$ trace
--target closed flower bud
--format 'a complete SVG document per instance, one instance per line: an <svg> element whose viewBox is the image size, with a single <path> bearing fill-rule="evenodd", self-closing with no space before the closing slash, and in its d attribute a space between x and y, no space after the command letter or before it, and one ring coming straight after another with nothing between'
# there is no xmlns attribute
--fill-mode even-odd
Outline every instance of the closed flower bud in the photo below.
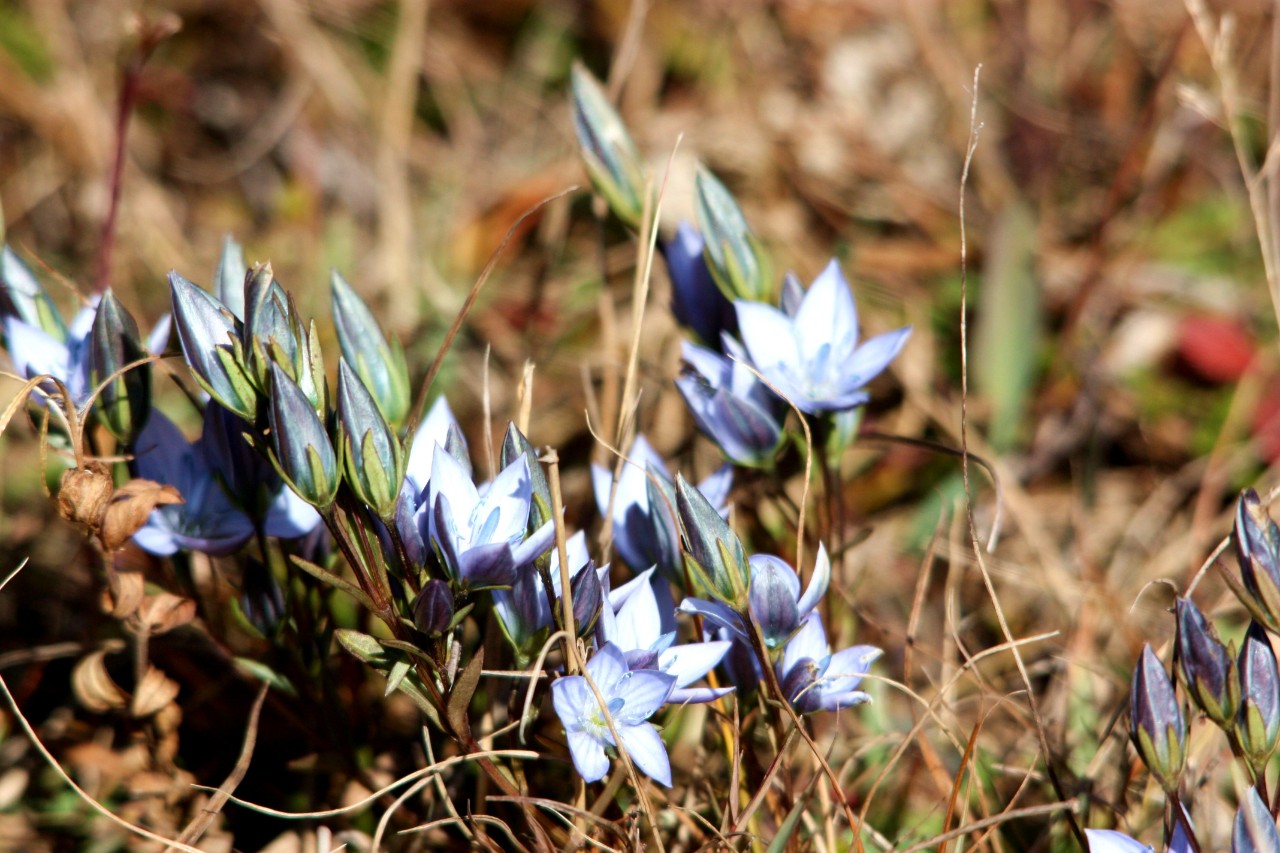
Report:
<svg viewBox="0 0 1280 853"><path fill-rule="evenodd" d="M322 510L332 504L340 484L340 472L335 452L324 426L300 388L277 364L270 367L270 401L269 412L274 464L284 480L300 497Z"/></svg>
<svg viewBox="0 0 1280 853"><path fill-rule="evenodd" d="M395 340L389 344L367 306L335 269L331 278L331 297L333 318L343 357L364 383L388 423L397 428L404 424L412 401L407 369L403 351Z"/></svg>
<svg viewBox="0 0 1280 853"><path fill-rule="evenodd" d="M405 458L400 442L387 424L369 391L343 358L339 362L337 405L339 420L342 426L343 466L346 479L357 496L372 509L380 519L391 520L404 478Z"/></svg>
<svg viewBox="0 0 1280 853"><path fill-rule="evenodd" d="M575 64L571 72L572 106L574 124L585 168L593 185L609 205L610 210L626 224L634 228L639 228L645 205L646 177L643 162L624 124L598 82L581 64Z"/></svg>
<svg viewBox="0 0 1280 853"><path fill-rule="evenodd" d="M585 568L573 577L571 581L573 612L576 635L588 638L594 629L600 614L603 598L601 584L593 562L588 562ZM556 616L560 616L561 611L557 607Z"/></svg>
<svg viewBox="0 0 1280 853"><path fill-rule="evenodd" d="M117 440L126 444L130 443L144 424L150 408L151 385L150 365L145 363L124 369L147 356L136 322L108 288L100 300L90 332L88 363L90 385L94 388L105 382L96 404L103 423Z"/></svg>
<svg viewBox="0 0 1280 853"><path fill-rule="evenodd" d="M245 304L245 286L247 270L241 246L229 235L224 238L223 247L214 276L214 291L224 306L240 319L244 320Z"/></svg>
<svg viewBox="0 0 1280 853"><path fill-rule="evenodd" d="M1219 640L1213 627L1189 598L1179 598L1176 603L1177 639L1181 669L1188 693L1197 706L1214 722L1225 730L1234 725L1236 711L1240 701L1240 689L1235 662L1224 644Z"/></svg>
<svg viewBox="0 0 1280 853"><path fill-rule="evenodd" d="M526 457L532 486L532 498L529 523L531 531L552 520L551 506L552 500L548 480L539 463L537 451L514 423L509 423L500 453L500 465L504 468L512 464L522 455Z"/></svg>
<svg viewBox="0 0 1280 853"><path fill-rule="evenodd" d="M215 298L175 272L169 272L174 322L185 358L197 382L216 400L229 410L249 421L255 420L258 404L258 390L250 375L241 339L241 322Z"/></svg>
<svg viewBox="0 0 1280 853"><path fill-rule="evenodd" d="M1274 651L1265 629L1254 620L1246 633L1239 655L1238 666L1241 689L1241 700L1237 718L1237 733L1242 750L1256 771L1263 769L1268 758L1276 746L1277 737L1280 733L1280 676Z"/></svg>
<svg viewBox="0 0 1280 853"><path fill-rule="evenodd" d="M1244 589L1242 600L1253 616L1273 630L1280 630L1280 530L1261 505L1258 494L1252 489L1247 489L1240 495L1233 534L1237 547Z"/></svg>
<svg viewBox="0 0 1280 853"><path fill-rule="evenodd" d="M269 366L273 362L281 366L291 378L298 382L298 343L293 333L289 298L283 287L275 280L270 263L254 265L245 281L245 302L244 345L249 354L250 365L260 385L265 386L268 380Z"/></svg>
<svg viewBox="0 0 1280 853"><path fill-rule="evenodd" d="M1176 696L1174 686L1149 644L1145 644L1134 673L1131 691L1131 735L1140 756L1166 792L1175 792L1185 763L1187 730L1182 710Z"/></svg>
<svg viewBox="0 0 1280 853"><path fill-rule="evenodd" d="M717 284L730 300L746 300L756 302L771 302L774 290L769 258L763 245L751 230L741 209L728 189L707 169L699 167L696 178L696 199L698 227L704 238L708 266Z"/></svg>
<svg viewBox="0 0 1280 853"><path fill-rule="evenodd" d="M448 583L439 579L432 579L427 581L414 603L413 610L414 623L418 630L430 636L437 636L448 630L455 611L454 597Z"/></svg>
<svg viewBox="0 0 1280 853"><path fill-rule="evenodd" d="M682 534L687 544L686 567L709 595L741 612L745 611L750 580L750 568L741 542L725 520L700 491L677 474L676 490L678 515Z"/></svg>

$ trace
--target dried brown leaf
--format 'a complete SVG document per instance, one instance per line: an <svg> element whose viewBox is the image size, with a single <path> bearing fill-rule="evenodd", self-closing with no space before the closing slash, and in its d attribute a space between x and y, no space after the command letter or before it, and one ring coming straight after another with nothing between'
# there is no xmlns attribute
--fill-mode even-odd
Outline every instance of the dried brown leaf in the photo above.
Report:
<svg viewBox="0 0 1280 853"><path fill-rule="evenodd" d="M62 476L58 497L58 512L65 518L73 522L85 525L96 530L102 522L114 490L114 482L109 468L101 463L91 462L85 466L65 470Z"/></svg>
<svg viewBox="0 0 1280 853"><path fill-rule="evenodd" d="M123 708L128 702L128 695L116 684L107 671L105 665L106 650L100 650L90 654L78 663L72 673L72 688L75 696L82 706L95 713L103 713L115 709Z"/></svg>
<svg viewBox="0 0 1280 853"><path fill-rule="evenodd" d="M150 716L169 705L177 696L180 689L178 683L170 679L154 666L150 666L136 689L130 709L133 716L139 718Z"/></svg>
<svg viewBox="0 0 1280 853"><path fill-rule="evenodd" d="M145 582L142 572L134 570L120 570L120 560L113 560L113 564L107 574L107 587L103 592L103 610L109 613L116 618L123 619L134 615L145 599Z"/></svg>
<svg viewBox="0 0 1280 853"><path fill-rule="evenodd" d="M143 526L152 510L157 506L183 503L183 498L173 486L135 478L117 489L106 509L101 526L101 536L104 547L109 551L114 551L122 545L139 529Z"/></svg>
<svg viewBox="0 0 1280 853"><path fill-rule="evenodd" d="M161 634L188 623L196 616L196 606L194 601L166 592L162 592L146 597L137 609L137 629L153 635Z"/></svg>

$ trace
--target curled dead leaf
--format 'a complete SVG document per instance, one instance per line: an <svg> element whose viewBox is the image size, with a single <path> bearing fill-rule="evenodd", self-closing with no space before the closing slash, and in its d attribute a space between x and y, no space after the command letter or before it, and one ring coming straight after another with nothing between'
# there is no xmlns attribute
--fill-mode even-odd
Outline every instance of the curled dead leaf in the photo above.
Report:
<svg viewBox="0 0 1280 853"><path fill-rule="evenodd" d="M65 518L73 522L85 525L96 530L100 526L114 491L114 482L109 468L102 463L90 462L86 466L68 469L62 475L58 498L59 513Z"/></svg>
<svg viewBox="0 0 1280 853"><path fill-rule="evenodd" d="M157 506L183 503L183 498L173 486L135 478L117 489L106 508L101 525L101 535L103 546L110 552L120 547L139 529L145 524L152 510Z"/></svg>
<svg viewBox="0 0 1280 853"><path fill-rule="evenodd" d="M142 572L135 570L120 570L121 560L113 560L113 564L107 573L107 587L103 592L103 610L120 619L128 618L133 615L143 603L145 595L145 582Z"/></svg>
<svg viewBox="0 0 1280 853"><path fill-rule="evenodd" d="M170 679L154 666L150 666L135 690L130 710L133 716L139 718L150 716L169 705L177 696L180 690L178 683Z"/></svg>
<svg viewBox="0 0 1280 853"><path fill-rule="evenodd" d="M162 634L173 629L189 623L196 615L195 601L166 592L162 592L154 595L146 596L136 611L136 629L154 635Z"/></svg>
<svg viewBox="0 0 1280 853"><path fill-rule="evenodd" d="M78 702L88 710L97 713L103 713L124 707L128 701L128 696L114 681L106 670L105 663L106 650L99 650L88 655L77 664L72 673L72 690Z"/></svg>

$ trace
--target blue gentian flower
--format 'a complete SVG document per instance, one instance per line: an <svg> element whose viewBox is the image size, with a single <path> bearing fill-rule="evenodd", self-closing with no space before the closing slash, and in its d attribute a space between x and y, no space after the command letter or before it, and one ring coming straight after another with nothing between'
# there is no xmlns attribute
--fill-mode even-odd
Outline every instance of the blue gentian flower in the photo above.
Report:
<svg viewBox="0 0 1280 853"><path fill-rule="evenodd" d="M754 365L778 392L807 414L846 410L864 403L870 398L864 387L898 355L911 331L908 326L859 343L857 316L853 295L836 261L832 261L816 278L793 315L759 302L735 302L742 339Z"/></svg>
<svg viewBox="0 0 1280 853"><path fill-rule="evenodd" d="M624 749L638 769L668 788L672 783L669 759L658 731L648 720L668 699L676 681L675 676L651 670L629 671L624 654L614 644L606 644L586 663L586 670L606 704L602 708L584 676L568 676L557 679L551 686L554 709L565 728L572 762L584 781L593 782L604 778L610 766L604 747L617 747L606 716L610 718Z"/></svg>
<svg viewBox="0 0 1280 853"><path fill-rule="evenodd" d="M517 570L547 550L554 538L554 525L549 521L531 535L526 537L532 491L527 459L522 456L499 473L482 496L471 480L469 472L446 450L436 445L426 500L419 509L419 528L437 549L447 570L458 583L472 589L511 585L515 580Z"/></svg>
<svg viewBox="0 0 1280 853"><path fill-rule="evenodd" d="M637 435L620 472L611 510L613 543L618 554L627 565L638 571L656 564L668 579L682 578L682 563L675 519L672 513L675 509L675 489L666 473L666 463L642 435ZM700 482L697 488L724 517L728 512L726 504L732 481L732 468L725 465ZM609 469L592 464L592 479L598 507L602 514L610 512L610 495L613 488L613 472ZM667 499L660 498L648 476L654 476Z"/></svg>
<svg viewBox="0 0 1280 853"><path fill-rule="evenodd" d="M1249 786L1242 798L1233 827L1231 853L1277 853L1280 849L1280 831L1266 803L1253 786Z"/></svg>
<svg viewBox="0 0 1280 853"><path fill-rule="evenodd" d="M517 650L526 650L539 632L553 625L551 606L539 573L530 565L518 570L510 589L496 589L492 591L494 611L505 634ZM587 550L585 532L579 531L567 540L566 547L571 580L577 577L580 572L588 568L596 570ZM561 594L560 563L558 549L552 548L549 570L554 596L557 600ZM607 566L602 572L607 577Z"/></svg>
<svg viewBox="0 0 1280 853"><path fill-rule="evenodd" d="M631 670L655 670L675 676L677 682L667 701L674 704L709 702L730 692L734 688L690 688L692 684L706 676L725 656L731 645L729 641L718 641L677 644L675 630L663 632L661 613L650 577L655 572L651 568L621 590L626 592L619 607L613 594L601 617L601 631L604 641L614 644L622 651Z"/></svg>
<svg viewBox="0 0 1280 853"><path fill-rule="evenodd" d="M1155 853L1155 849L1149 845L1144 844L1119 831L1102 829L1086 829L1085 834L1088 840L1090 853ZM1180 821L1175 821L1172 838L1166 849L1166 853L1192 853L1193 848Z"/></svg>
<svg viewBox="0 0 1280 853"><path fill-rule="evenodd" d="M820 710L837 710L870 701L871 697L857 688L872 662L882 655L882 649L867 645L858 645L832 654L820 615L814 611L787 644L776 670L783 691L798 713L809 713Z"/></svg>
<svg viewBox="0 0 1280 853"><path fill-rule="evenodd" d="M181 549L198 551L216 556L224 556L237 550L251 538L255 530L254 520L230 498L224 484L233 482L218 463L224 458L215 448L220 439L213 435L211 418L206 415L204 435L195 442L189 442L178 428L159 411L152 410L134 445L133 473L136 477L174 486L184 499L184 503L157 507L152 511L146 523L134 536L135 542L147 552L160 556L171 555ZM282 538L303 536L319 524L318 513L275 478L275 493L269 500L262 523L264 533Z"/></svg>
<svg viewBox="0 0 1280 853"><path fill-rule="evenodd" d="M749 360L737 341L726 335L722 344L731 358L686 341L682 343L683 369L675 381L700 431L717 444L730 462L748 467L763 467L769 465L777 454L783 440L782 415L778 398L745 366Z"/></svg>
<svg viewBox="0 0 1280 853"><path fill-rule="evenodd" d="M733 305L716 284L704 257L705 242L700 232L688 222L681 221L673 238L664 244L664 254L672 285L672 312L679 323L694 332L703 343L714 346L720 342L722 332L737 334L737 320Z"/></svg>
<svg viewBox="0 0 1280 853"><path fill-rule="evenodd" d="M748 608L763 630L766 646L779 648L788 641L825 595L830 581L830 561L824 547L820 543L813 573L806 589L801 594L800 581L795 570L781 558L766 554L752 555L749 559L751 578L748 590ZM749 641L749 634L740 614L724 603L689 596L678 607L682 612L699 615L714 625L727 629L743 641Z"/></svg>

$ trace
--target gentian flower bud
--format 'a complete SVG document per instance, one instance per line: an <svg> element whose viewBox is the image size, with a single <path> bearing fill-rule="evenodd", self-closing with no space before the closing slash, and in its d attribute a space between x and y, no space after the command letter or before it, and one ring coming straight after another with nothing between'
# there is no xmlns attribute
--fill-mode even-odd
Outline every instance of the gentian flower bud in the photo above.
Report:
<svg viewBox="0 0 1280 853"><path fill-rule="evenodd" d="M242 343L242 323L215 298L177 273L170 271L169 276L171 287L174 322L185 358L200 386L227 409L250 421L255 419L258 402L257 386L251 377Z"/></svg>
<svg viewBox="0 0 1280 853"><path fill-rule="evenodd" d="M688 549L685 559L686 568L709 595L741 612L747 605L747 594L750 582L750 568L741 542L725 520L700 491L677 473L676 494L680 527Z"/></svg>
<svg viewBox="0 0 1280 853"><path fill-rule="evenodd" d="M698 226L704 237L707 262L715 282L729 299L762 302L771 301L774 290L769 258L763 245L752 231L732 194L713 174L703 167L699 167L695 183Z"/></svg>
<svg viewBox="0 0 1280 853"><path fill-rule="evenodd" d="M1176 603L1177 640L1180 663L1187 692L1199 708L1216 724L1228 730L1233 726L1240 699L1240 687L1233 656L1218 638L1213 627L1190 598L1179 598Z"/></svg>
<svg viewBox="0 0 1280 853"><path fill-rule="evenodd" d="M1252 489L1243 491L1239 500L1233 534L1237 547L1244 589L1241 599L1254 617L1272 630L1280 631L1280 530L1262 506L1257 492Z"/></svg>
<svg viewBox="0 0 1280 853"><path fill-rule="evenodd" d="M748 368L749 359L739 343L726 335L723 345L730 358L686 341L682 343L682 371L675 381L700 431L720 447L726 458L739 465L750 467L766 467L771 465L783 442L782 420L779 400Z"/></svg>
<svg viewBox="0 0 1280 853"><path fill-rule="evenodd" d="M593 631L600 615L603 599L601 584L593 563L589 563L586 570L580 572L571 579L575 632L578 636L589 637ZM560 611L557 607L556 616L560 616Z"/></svg>
<svg viewBox="0 0 1280 853"><path fill-rule="evenodd" d="M431 579L426 582L414 603L413 612L414 623L418 630L430 636L437 636L447 631L454 616L455 608L454 596L447 582L440 579Z"/></svg>
<svg viewBox="0 0 1280 853"><path fill-rule="evenodd" d="M259 633L266 637L273 637L281 625L287 611L282 591L266 565L256 558L249 557L245 568L239 605L246 619Z"/></svg>
<svg viewBox="0 0 1280 853"><path fill-rule="evenodd" d="M572 109L575 128L585 168L593 185L619 219L633 228L639 228L645 205L646 175L643 161L623 122L598 82L579 62L571 70Z"/></svg>
<svg viewBox="0 0 1280 853"><path fill-rule="evenodd" d="M1240 802L1232 833L1232 853L1280 853L1280 834L1277 830L1276 822L1266 804L1253 786L1249 786Z"/></svg>
<svg viewBox="0 0 1280 853"><path fill-rule="evenodd" d="M1240 652L1238 665L1242 696L1237 718L1237 734L1243 751L1256 771L1261 771L1275 747L1280 730L1280 676L1274 651L1266 631L1261 624L1253 620L1246 634Z"/></svg>
<svg viewBox="0 0 1280 853"><path fill-rule="evenodd" d="M324 426L301 389L278 365L273 363L270 368L271 387L269 413L274 464L284 480L300 497L320 509L326 508L333 503L340 483L340 472L337 457Z"/></svg>
<svg viewBox="0 0 1280 853"><path fill-rule="evenodd" d="M368 389L388 423L397 428L404 424L412 402L408 374L403 350L394 339L389 344L365 303L335 269L331 277L331 297L333 318L343 356Z"/></svg>
<svg viewBox="0 0 1280 853"><path fill-rule="evenodd" d="M90 333L88 360L90 386L94 388L125 367L147 356L136 322L108 288L100 300ZM145 422L150 408L151 387L150 364L141 364L121 373L105 385L97 401L97 408L103 423L117 440L129 444Z"/></svg>
<svg viewBox="0 0 1280 853"><path fill-rule="evenodd" d="M224 238L223 247L214 276L214 292L225 307L243 322L245 309L245 290L247 270L241 246L229 235Z"/></svg>
<svg viewBox="0 0 1280 853"><path fill-rule="evenodd" d="M343 358L339 361L337 408L343 435L343 466L346 479L357 496L380 518L388 522L394 514L405 472L405 456L399 441L383 417L374 399L362 381Z"/></svg>
<svg viewBox="0 0 1280 853"><path fill-rule="evenodd" d="M523 455L526 459L531 479L532 491L529 524L530 530L536 530L552 519L552 500L548 481L538 459L537 451L514 423L509 423L500 452L500 464L504 469Z"/></svg>
<svg viewBox="0 0 1280 853"><path fill-rule="evenodd" d="M1172 682L1149 644L1145 644L1134 673L1131 691L1131 735L1139 754L1166 792L1175 792L1185 763L1187 727Z"/></svg>

